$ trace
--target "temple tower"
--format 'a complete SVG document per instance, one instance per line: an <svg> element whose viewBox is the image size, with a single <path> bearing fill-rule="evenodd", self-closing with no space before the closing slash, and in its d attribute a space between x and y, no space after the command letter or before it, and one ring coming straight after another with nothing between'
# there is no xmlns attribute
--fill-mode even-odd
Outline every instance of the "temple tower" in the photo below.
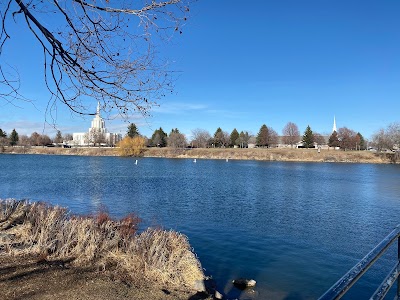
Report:
<svg viewBox="0 0 400 300"><path fill-rule="evenodd" d="M100 103L98 102L97 108L96 115L92 121L91 126L91 127L89 130L89 131L94 130L101 133L106 133L107 131L105 127L105 121L101 118L100 113Z"/></svg>

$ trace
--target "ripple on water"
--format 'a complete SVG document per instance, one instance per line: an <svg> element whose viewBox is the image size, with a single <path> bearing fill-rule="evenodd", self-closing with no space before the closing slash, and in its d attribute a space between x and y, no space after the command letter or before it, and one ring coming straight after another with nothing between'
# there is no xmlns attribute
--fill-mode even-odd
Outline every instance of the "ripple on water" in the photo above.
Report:
<svg viewBox="0 0 400 300"><path fill-rule="evenodd" d="M160 225L180 231L187 235L207 272L215 278L219 289L233 298L250 299L315 299L334 283L399 223L400 207L400 166L388 165L260 162L250 161L237 161L199 160L195 165L192 160L152 159L141 159L136 166L133 159L113 157L77 157L26 155L0 155L0 198L28 198L34 200L46 200L69 208L75 213L91 213L103 206L107 207L112 215L119 217L134 211L144 220L143 225ZM393 251L356 286L347 299L366 298L366 293L374 288L396 255ZM257 282L256 293L246 295L232 288L231 280L238 277L254 278Z"/></svg>

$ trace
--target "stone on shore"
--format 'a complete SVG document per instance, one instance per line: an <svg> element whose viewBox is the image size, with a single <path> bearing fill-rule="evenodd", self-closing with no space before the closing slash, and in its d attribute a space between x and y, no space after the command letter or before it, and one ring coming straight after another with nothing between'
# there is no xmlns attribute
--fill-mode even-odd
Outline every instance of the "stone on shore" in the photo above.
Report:
<svg viewBox="0 0 400 300"><path fill-rule="evenodd" d="M243 290L244 289L248 288L253 287L256 285L256 281L252 279L239 278L232 281L232 282L234 285L236 287Z"/></svg>

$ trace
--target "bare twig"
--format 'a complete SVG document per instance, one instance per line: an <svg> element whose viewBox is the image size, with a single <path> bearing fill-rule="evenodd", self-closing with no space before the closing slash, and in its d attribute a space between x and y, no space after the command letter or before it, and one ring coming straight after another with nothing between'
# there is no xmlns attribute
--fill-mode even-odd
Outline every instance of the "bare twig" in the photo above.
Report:
<svg viewBox="0 0 400 300"><path fill-rule="evenodd" d="M181 32L182 24L186 21L189 10L186 0L150 1L139 7L130 1L93 1L71 0L35 1L9 0L0 5L1 26L0 31L0 58L3 52L5 44L10 42L10 36L7 30L8 18L15 18L16 26L20 15L43 50L44 62L44 81L50 94L50 101L60 101L77 114L93 115L94 113L87 110L88 99L93 98L101 102L103 110L110 111L117 110L121 116L128 116L128 112L135 111L147 116L152 106L156 105L159 98L172 91L173 81L168 64L160 58L157 48L162 40L167 40L177 32ZM9 92L0 91L0 98L9 100L18 95L19 82L12 80L8 74L2 72L0 60L0 85L8 86Z"/></svg>

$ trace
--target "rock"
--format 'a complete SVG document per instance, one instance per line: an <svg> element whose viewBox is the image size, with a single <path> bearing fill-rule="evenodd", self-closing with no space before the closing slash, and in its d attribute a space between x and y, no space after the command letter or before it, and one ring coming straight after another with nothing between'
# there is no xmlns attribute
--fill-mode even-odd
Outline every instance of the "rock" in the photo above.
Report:
<svg viewBox="0 0 400 300"><path fill-rule="evenodd" d="M198 292L206 292L206 290L205 285L203 280L196 280L194 284L194 289Z"/></svg>
<svg viewBox="0 0 400 300"><path fill-rule="evenodd" d="M214 298L215 299L223 299L223 298L222 294L217 291L215 291Z"/></svg>
<svg viewBox="0 0 400 300"><path fill-rule="evenodd" d="M234 285L236 287L243 290L244 289L251 287L254 287L256 285L256 281L252 279L248 279L240 278L232 281L232 282Z"/></svg>

